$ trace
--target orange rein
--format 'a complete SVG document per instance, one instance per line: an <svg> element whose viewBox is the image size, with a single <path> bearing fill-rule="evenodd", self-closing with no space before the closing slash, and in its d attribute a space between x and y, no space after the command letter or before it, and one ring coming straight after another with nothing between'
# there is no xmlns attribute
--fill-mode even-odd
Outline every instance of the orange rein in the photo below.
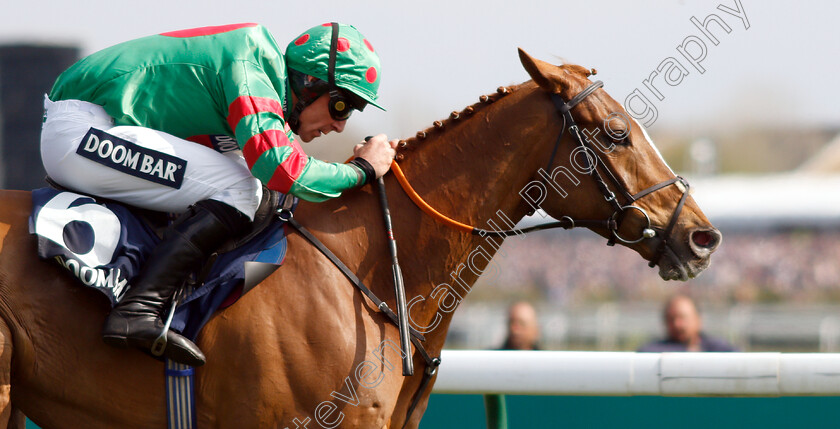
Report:
<svg viewBox="0 0 840 429"><path fill-rule="evenodd" d="M454 220L442 214L425 202L421 196L411 186L395 159L391 165L391 170L404 191L415 204L425 213L437 221L445 225L460 231L469 233L473 233L476 228ZM344 162L349 162L353 157Z"/></svg>
<svg viewBox="0 0 840 429"><path fill-rule="evenodd" d="M463 232L471 233L476 229L473 227L454 220L442 214L426 203L418 193L413 189L396 161L392 161L391 170L404 191L419 208L428 215L437 221L443 224Z"/></svg>

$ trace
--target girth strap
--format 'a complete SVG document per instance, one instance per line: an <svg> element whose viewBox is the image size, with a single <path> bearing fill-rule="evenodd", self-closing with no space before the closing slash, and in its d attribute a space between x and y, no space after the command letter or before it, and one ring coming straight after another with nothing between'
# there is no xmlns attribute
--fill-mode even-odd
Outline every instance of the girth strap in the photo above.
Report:
<svg viewBox="0 0 840 429"><path fill-rule="evenodd" d="M165 363L165 383L167 418L167 427L170 429L193 429L197 427L194 387L194 368L187 365L178 363L171 360L167 359Z"/></svg>

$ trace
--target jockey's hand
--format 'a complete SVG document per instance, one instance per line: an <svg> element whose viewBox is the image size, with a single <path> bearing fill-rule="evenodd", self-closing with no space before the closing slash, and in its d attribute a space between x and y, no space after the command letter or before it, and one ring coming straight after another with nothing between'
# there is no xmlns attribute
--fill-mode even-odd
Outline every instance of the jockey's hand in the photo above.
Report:
<svg viewBox="0 0 840 429"><path fill-rule="evenodd" d="M394 140L388 141L387 136L383 134L379 134L362 143L356 145L354 149L354 156L364 158L375 170L377 179L387 173L396 154L396 148L399 140Z"/></svg>

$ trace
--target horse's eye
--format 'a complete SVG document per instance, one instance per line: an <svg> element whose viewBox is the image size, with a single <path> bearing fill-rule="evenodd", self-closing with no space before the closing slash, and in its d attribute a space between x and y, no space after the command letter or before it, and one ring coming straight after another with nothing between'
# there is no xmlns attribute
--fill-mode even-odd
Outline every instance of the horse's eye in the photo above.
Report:
<svg viewBox="0 0 840 429"><path fill-rule="evenodd" d="M606 132L606 138L608 143L619 145L625 145L629 144L629 132L625 130L617 131L611 131Z"/></svg>

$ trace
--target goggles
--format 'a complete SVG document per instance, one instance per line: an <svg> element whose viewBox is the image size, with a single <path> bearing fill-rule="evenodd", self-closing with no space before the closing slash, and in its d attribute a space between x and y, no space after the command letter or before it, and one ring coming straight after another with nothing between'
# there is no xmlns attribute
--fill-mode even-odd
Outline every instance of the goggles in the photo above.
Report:
<svg viewBox="0 0 840 429"><path fill-rule="evenodd" d="M292 91L299 97L289 118L289 122L293 131L297 132L299 125L299 116L303 109L325 93L329 95L328 108L330 116L334 121L347 121L352 114L354 110L363 110L369 102L351 91L337 86L335 80L335 68L339 27L338 23L332 23L332 32L328 70L328 81L322 80L293 69L289 69L289 78Z"/></svg>
<svg viewBox="0 0 840 429"><path fill-rule="evenodd" d="M333 120L340 121L347 120L355 109L355 106L351 98L343 91L336 89L329 90L329 113Z"/></svg>

